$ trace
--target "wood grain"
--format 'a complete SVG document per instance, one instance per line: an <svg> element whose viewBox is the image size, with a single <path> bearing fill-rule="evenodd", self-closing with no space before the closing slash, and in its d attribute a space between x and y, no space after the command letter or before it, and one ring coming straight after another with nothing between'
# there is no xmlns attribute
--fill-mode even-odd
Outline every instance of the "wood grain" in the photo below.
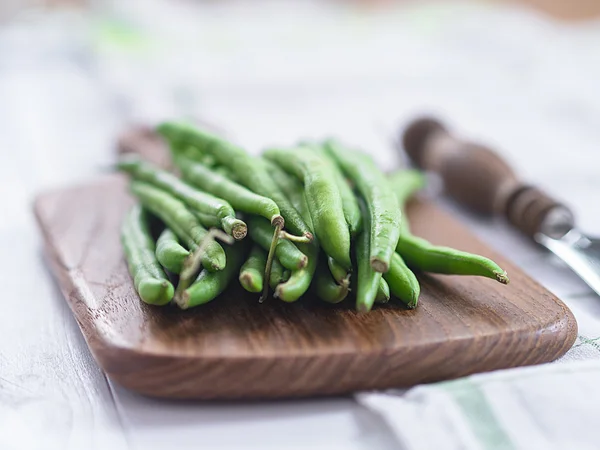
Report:
<svg viewBox="0 0 600 450"><path fill-rule="evenodd" d="M133 200L126 194L125 179L113 174L92 184L43 194L36 199L35 211L56 276L96 360L112 379L136 392L159 397L217 399L286 397L348 393L357 390L397 387L452 378L478 372L550 361L564 354L575 340L577 327L572 314L562 302L505 260L490 251L457 222L425 200L411 203L409 210L410 221L416 233L433 241L490 256L508 270L512 282L508 287L487 279L452 276L421 276L422 292L420 307L411 312L398 305L379 306L369 314L354 313L351 302L335 308L308 298L290 306L272 298L264 304L235 286L212 303L184 312L171 307L153 307L141 303L134 291L122 254L119 239L120 221Z"/></svg>

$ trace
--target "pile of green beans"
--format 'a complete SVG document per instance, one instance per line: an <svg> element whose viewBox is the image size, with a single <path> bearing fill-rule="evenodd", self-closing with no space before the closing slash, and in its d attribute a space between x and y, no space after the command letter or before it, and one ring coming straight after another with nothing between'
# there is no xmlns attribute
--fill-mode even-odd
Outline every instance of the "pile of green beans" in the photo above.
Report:
<svg viewBox="0 0 600 450"><path fill-rule="evenodd" d="M137 200L122 225L122 242L128 267L141 300L152 305L174 304L183 309L205 304L215 299L237 279L242 289L266 300L270 288L273 298L289 303L296 302L308 293L329 304L337 304L351 297L358 312L368 312L377 304L399 301L408 308L416 308L420 294L418 272L483 276L508 284L506 272L486 257L434 245L412 234L405 214L406 204L426 183L420 171L404 170L387 175L380 171L368 155L349 148L337 141L301 142L291 147L266 149L260 157L252 156L240 147L210 133L187 124L167 122L156 127L171 149L173 171L166 171L133 156L123 157L116 166L130 178L130 192Z"/></svg>

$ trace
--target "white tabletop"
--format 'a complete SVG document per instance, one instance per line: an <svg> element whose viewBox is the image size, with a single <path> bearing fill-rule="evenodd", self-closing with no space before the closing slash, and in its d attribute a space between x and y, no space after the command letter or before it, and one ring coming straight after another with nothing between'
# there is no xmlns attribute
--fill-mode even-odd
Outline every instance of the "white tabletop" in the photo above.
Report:
<svg viewBox="0 0 600 450"><path fill-rule="evenodd" d="M600 115L600 25L572 28L549 23L533 15L475 7L424 9L360 16L355 12L327 10L326 19L311 20L311 7L290 18L273 6L278 21L256 16L253 25L242 26L250 11L238 9L226 20L213 11L200 18L236 42L198 41L203 67L163 50L160 58L170 61L161 67L147 52L151 44L107 42L102 33L89 35L89 21L70 16L48 17L25 16L0 29L0 144L4 163L0 164L0 203L3 213L0 223L0 279L4 288L0 311L0 448L7 449L303 448L394 449L406 447L379 414L351 396L293 401L232 403L170 402L141 397L111 383L97 366L43 258L41 240L31 212L31 199L42 189L87 180L111 164L114 138L126 119L150 120L184 112L216 122L253 152L270 143L289 143L303 137L320 137L334 133L371 151L385 170L401 164L390 144L391 133L421 110L434 111L463 131L501 148L521 174L571 204L584 231L598 230ZM599 358L600 347L592 345L600 335L600 301L585 284L554 259L498 221L482 220L440 200L480 236L557 294L572 308L581 326L577 347L566 356L573 359ZM133 19L125 6L116 12L145 30L147 25L142 14ZM277 23L272 36L260 35L268 23ZM281 50L287 45L296 48L291 54Z"/></svg>

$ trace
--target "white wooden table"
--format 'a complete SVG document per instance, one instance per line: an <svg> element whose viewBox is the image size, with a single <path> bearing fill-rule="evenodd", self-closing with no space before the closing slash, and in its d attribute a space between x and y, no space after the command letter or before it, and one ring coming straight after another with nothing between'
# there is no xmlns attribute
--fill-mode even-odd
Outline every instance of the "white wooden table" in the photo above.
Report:
<svg viewBox="0 0 600 450"><path fill-rule="evenodd" d="M79 45L63 45L64 35L51 26L33 31L27 24L0 29L0 200L2 219L0 223L0 277L3 293L0 310L0 449L64 449L253 448L395 449L403 447L381 418L349 397L258 403L181 403L142 398L110 382L96 365L41 253L41 240L31 212L32 195L45 188L85 181L111 164L113 139L125 118L169 115L169 104L143 97L157 85L123 81L133 93L125 112L111 94L121 78L94 78L94 64L110 75L117 72L88 57ZM223 126L254 152L267 143L291 142L305 135L319 137L334 132L369 149L386 170L400 164L389 144L389 132L424 108L434 110L462 129L505 150L512 163L529 179L571 203L584 230L599 230L600 214L595 206L600 192L600 121L598 29L568 31L563 36L546 24L532 24L519 16L503 16L523 37L530 33L532 46L524 45L520 38L487 30L474 15L459 19L453 15L434 37L421 30L423 42L395 42L374 56L367 46L356 49L356 54L369 60L372 70L351 72L348 77L336 77L336 64L352 64L349 58L320 66L325 75L310 67L302 69L307 54L289 58L290 71L280 68L278 83L268 79L268 64L247 73L249 84L216 76L200 85L195 113ZM600 337L600 300L577 278L555 260L500 223L478 219L456 209L456 213L481 237L503 252L566 301L578 318L583 339ZM588 344L571 353L571 357L597 357L600 351ZM325 45L316 59L328 57L336 42ZM555 54L538 45L541 40L554 44ZM404 64L389 63L394 48ZM305 70L310 82L301 81L298 70ZM383 24L383 33L393 33L395 27ZM470 39L475 34L482 37L478 43ZM587 51L580 42L591 42ZM32 46L32 36L41 40ZM490 47L497 57L488 56ZM443 56L454 51L453 59Z"/></svg>

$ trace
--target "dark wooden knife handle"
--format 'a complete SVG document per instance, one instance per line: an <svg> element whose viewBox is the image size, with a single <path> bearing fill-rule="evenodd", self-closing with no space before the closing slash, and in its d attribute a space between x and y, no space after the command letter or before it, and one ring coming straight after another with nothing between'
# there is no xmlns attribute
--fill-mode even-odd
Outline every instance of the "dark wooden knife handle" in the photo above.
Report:
<svg viewBox="0 0 600 450"><path fill-rule="evenodd" d="M443 124L433 118L420 118L409 125L403 135L404 149L415 164L423 169L438 173L443 179L446 192L460 203L477 212L488 215L504 215L515 227L532 237L539 231L554 235L566 232L573 224L573 217L568 209L540 190L519 180L512 168L495 152L485 146L458 138L449 132ZM550 214L551 211L561 211L561 214ZM548 216L552 216L553 220L549 221Z"/></svg>

